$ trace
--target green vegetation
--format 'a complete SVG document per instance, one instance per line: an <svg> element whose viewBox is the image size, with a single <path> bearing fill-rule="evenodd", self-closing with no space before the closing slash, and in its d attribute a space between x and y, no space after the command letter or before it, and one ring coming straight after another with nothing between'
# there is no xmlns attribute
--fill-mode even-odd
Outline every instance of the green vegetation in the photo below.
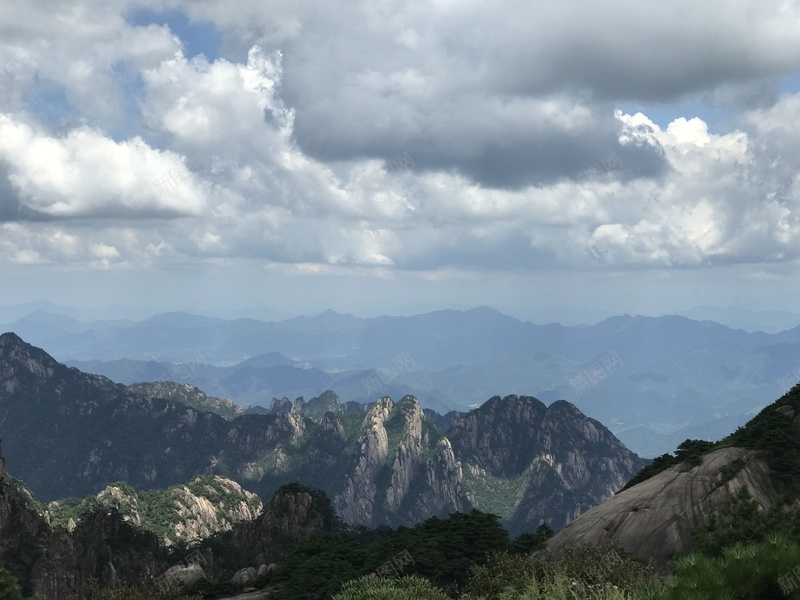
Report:
<svg viewBox="0 0 800 600"><path fill-rule="evenodd" d="M693 531L693 536L697 551L711 557L720 557L726 548L742 543L764 543L772 536L785 535L793 539L800 539L800 511L784 506L776 506L768 510L762 510L744 487L720 509L709 522Z"/></svg>
<svg viewBox="0 0 800 600"><path fill-rule="evenodd" d="M472 495L475 508L500 516L503 520L510 520L514 515L527 481L528 473L524 473L515 478L504 478L496 477L487 472L481 472L474 475L469 466L465 464L462 468L463 477L462 482L464 489Z"/></svg>
<svg viewBox="0 0 800 600"><path fill-rule="evenodd" d="M43 504L36 499L28 487L20 480L6 474L7 487L9 494L21 505L40 514L44 514L46 509Z"/></svg>
<svg viewBox="0 0 800 600"><path fill-rule="evenodd" d="M739 447L758 451L765 459L770 469L773 484L790 501L797 493L797 481L800 476L800 429L794 421L794 416L800 413L800 385L797 385L779 400L765 408L745 425L717 443L713 443L701 440L687 440L680 444L674 455L665 454L654 459L652 463L643 469L622 489L626 489L678 464L683 464L686 471L701 464L703 455L716 448L731 447ZM744 461L738 458L722 470L722 483L731 480L744 465Z"/></svg>
<svg viewBox="0 0 800 600"><path fill-rule="evenodd" d="M23 600L23 596L19 584L17 580L10 572L5 569L0 568L0 600ZM36 596L30 599L32 600L36 600Z"/></svg>
<svg viewBox="0 0 800 600"><path fill-rule="evenodd" d="M627 489L675 465L683 464L686 471L701 464L703 455L714 449L726 447L739 447L758 451L768 464L774 485L789 501L797 494L796 483L800 477L800 428L794 421L794 415L800 414L800 384L796 386L776 402L768 406L746 424L730 435L716 443L699 440L687 440L681 443L674 454L664 454L655 459L621 489ZM723 482L731 479L743 466L742 460L734 461L723 470Z"/></svg>
<svg viewBox="0 0 800 600"><path fill-rule="evenodd" d="M320 420L326 412L332 412L338 415L342 410L342 405L337 395L331 390L327 390L318 397L313 398L306 403L302 410L303 415L315 421Z"/></svg>
<svg viewBox="0 0 800 600"><path fill-rule="evenodd" d="M800 598L800 583L789 582L793 569L800 567L800 545L792 540L800 537L800 514L780 507L763 512L744 490L724 506L710 523L694 531L697 550L689 556L676 558L670 565L672 575L662 578L650 567L612 546L577 545L566 549L559 557L542 547L552 533L545 525L512 541L499 528L498 517L474 511L468 515L455 514L446 519L433 518L412 528L349 529L295 543L280 560L277 579L269 586L280 598L335 598L339 600L378 598L460 598L464 600L659 600Z"/></svg>
<svg viewBox="0 0 800 600"><path fill-rule="evenodd" d="M198 600L203 597L197 595L187 595L179 590L171 590L164 592L159 591L146 586L138 586L134 587L124 586L109 588L101 590L91 590L89 600Z"/></svg>
<svg viewBox="0 0 800 600"><path fill-rule="evenodd" d="M448 596L434 586L426 579L415 576L407 576L397 579L385 579L372 575L352 580L346 583L340 592L334 596L332 600L448 600Z"/></svg>
<svg viewBox="0 0 800 600"><path fill-rule="evenodd" d="M688 439L678 445L674 454L664 454L654 459L651 463L636 474L620 491L627 489L652 477L663 471L677 465L682 465L682 470L687 471L702 464L702 456L714 448L716 444L703 440Z"/></svg>
<svg viewBox="0 0 800 600"><path fill-rule="evenodd" d="M800 537L800 514L779 506L765 512L743 491L726 504L708 524L694 531L697 552L672 561L670 577L657 576L652 568L610 545L595 547L583 544L567 548L558 556L543 548L552 531L544 525L511 541L500 524L499 517L475 510L467 514L455 513L446 518L433 517L413 527L349 528L336 519L325 493L299 484L282 486L282 494L304 492L314 493L317 503L328 502L321 510L330 514L325 533L286 542L278 560L278 566L255 583L273 597L291 600L430 599L497 600L659 600L800 598L800 583L796 591L789 579L800 563L800 545L792 539ZM183 600L237 595L240 590L229 582L234 570L253 563L253 557L238 547L232 532L220 532L200 546L215 557L216 572L211 580L203 580L185 590L160 593L146 587L96 590L89 595L90 600ZM86 515L85 519L110 519L116 525L102 529L111 533L107 540L113 553L153 551L154 537L123 521L123 515L117 509L107 507ZM209 477L194 481L195 491L215 484ZM173 558L187 553L183 547ZM225 502L224 493L216 499Z"/></svg>
<svg viewBox="0 0 800 600"><path fill-rule="evenodd" d="M787 598L800 598L800 590L788 581L792 576L792 570L800 566L800 545L782 536L771 536L764 542L746 545L740 544L726 547L720 557L711 557L698 552L671 562L672 576L650 588L650 593L642 600L727 600L733 598L744 600L757 600Z"/></svg>
<svg viewBox="0 0 800 600"><path fill-rule="evenodd" d="M468 514L455 513L445 519L433 517L411 528L401 527L395 530L385 527L376 529L339 527L331 532L289 544L281 556L273 583L280 598L328 598L349 580L362 578L384 580L412 575L425 578L444 592L454 594L466 586L471 566L485 563L494 553L525 548L541 548L548 530L542 528L535 538L528 537L511 542L496 516L474 510ZM348 594L365 593L383 594L393 589L390 584L368 583L363 579L361 584L351 584Z"/></svg>
<svg viewBox="0 0 800 600"><path fill-rule="evenodd" d="M345 431L345 434L347 438L347 449L350 449L352 445L360 436L362 432L365 415L361 413L350 412L340 415Z"/></svg>
<svg viewBox="0 0 800 600"><path fill-rule="evenodd" d="M610 546L598 546L578 545L567 550L562 558L557 558L548 551L525 555L497 554L489 564L472 568L468 589L468 599L482 599L497 598L526 600L530 599L553 600L569 599L632 600L641 586L652 581L654 576L650 568L628 557L621 551Z"/></svg>
<svg viewBox="0 0 800 600"><path fill-rule="evenodd" d="M393 406L388 418L385 423L388 439L388 456L394 455L402 442L406 441L405 438L406 421L409 414L419 409L419 405L413 396L407 395ZM435 440L439 437L437 433Z"/></svg>
<svg viewBox="0 0 800 600"><path fill-rule="evenodd" d="M738 543L725 547L719 556L713 557L699 551L685 557L675 559L671 564L672 575L665 577L657 576L650 567L633 559L620 550L611 546L596 547L581 545L566 549L564 556L558 557L547 551L539 551L531 554L493 553L485 564L472 566L465 586L457 589L447 589L417 574L400 578L360 577L347 582L334 598L338 600L358 600L372 598L411 598L411 592L424 599L460 598L464 600L695 600L762 600L786 598L800 598L800 584L793 580L793 572L800 564L800 545L784 536L770 535L764 541L747 545Z"/></svg>
<svg viewBox="0 0 800 600"><path fill-rule="evenodd" d="M200 411L214 413L227 420L231 420L245 413L244 409L227 399L223 399L210 396L195 386L168 381L156 381L158 382L139 383L128 386L131 391L148 397L154 397L176 402Z"/></svg>
<svg viewBox="0 0 800 600"><path fill-rule="evenodd" d="M795 481L800 475L800 430L793 420L793 416L800 413L800 385L797 385L781 399L764 409L744 426L739 428L732 434L721 441L718 445L742 447L760 451L769 465L774 485L788 497L796 494Z"/></svg>
<svg viewBox="0 0 800 600"><path fill-rule="evenodd" d="M234 512L244 501L249 507L252 513L257 513L261 508L261 501L258 497L249 498L233 489L216 477L198 476L185 485L139 492L125 482L119 482L109 485L105 490L119 490L117 494L104 492L96 496L89 496L83 499L68 498L49 503L44 510L49 513L51 526L67 528L71 519L76 524L87 515L103 507L116 509L129 521L133 523L140 522L143 529L153 533L162 541L167 540L171 544L178 544L190 541L185 534L178 535L175 527L185 519L179 513L180 502L186 499L187 491L195 496L204 498L213 504L217 512L217 518L220 522L232 524L238 520Z"/></svg>

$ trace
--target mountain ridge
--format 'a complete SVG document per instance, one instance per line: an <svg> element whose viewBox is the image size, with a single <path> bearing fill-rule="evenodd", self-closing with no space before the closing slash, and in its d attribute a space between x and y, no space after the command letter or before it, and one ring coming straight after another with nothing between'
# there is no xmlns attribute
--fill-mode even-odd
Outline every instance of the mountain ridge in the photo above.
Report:
<svg viewBox="0 0 800 600"><path fill-rule="evenodd" d="M239 404L267 406L272 397L314 397L331 388L348 399L370 403L382 394L398 398L410 392L426 406L443 414L453 410L463 411L493 395L528 393L548 402L566 398L588 415L603 422L640 455L654 457L674 448L672 434L700 425L699 436L710 437L733 418L742 423L800 379L800 331L797 327L777 333L749 332L716 323L672 315L660 317L620 315L583 327L530 323L481 307L467 311L447 310L412 316L363 318L335 313L277 321L207 319L182 312L171 326L169 317L122 326L90 325L88 330L71 334L69 328L46 330L20 323L22 337L50 349L60 360L118 359L118 363L69 363L127 384L170 376L171 369L180 371L179 383L192 383L214 396L230 398ZM614 369L601 369L604 355L619 356ZM125 364L122 358L144 361ZM394 367L401 356L403 368Z"/></svg>
<svg viewBox="0 0 800 600"><path fill-rule="evenodd" d="M63 365L13 334L0 335L0 427L6 453L15 460L21 477L46 501L67 496L86 496L121 478L137 488L169 487L198 474L227 476L265 497L288 480L300 477L304 483L327 491L344 521L366 525L411 523L435 515L470 508L469 493L479 503L492 485L467 490L462 468L461 449L468 447L456 434L467 420L488 433L488 448L523 444L525 422L533 428L545 421L531 416L550 410L533 397L509 396L503 401L519 408L526 419L503 439L491 439L491 430L483 424L492 411L480 408L454 420L448 432L439 432L413 396L404 396L398 403L384 396L361 412L346 409L335 394L307 403L317 420L299 413L245 414L231 420L155 396L143 396L100 376L88 375ZM520 477L518 464L513 474L499 473L500 484L522 486L535 496L525 515L516 519L514 527L524 528L549 518L557 527L599 496L606 496L645 464L598 423L594 423L566 402L554 406L548 426L565 433L549 433L541 439L542 451L572 461L586 433L600 429L614 465L589 482L585 472L579 477L561 477L562 465L558 460L537 467L538 481L550 481L545 491L567 499L548 515L541 511L542 501ZM488 459L484 448L471 448L476 464ZM40 414L59 414L59 420L40 419ZM79 439L70 435L76 428L84 433Z"/></svg>

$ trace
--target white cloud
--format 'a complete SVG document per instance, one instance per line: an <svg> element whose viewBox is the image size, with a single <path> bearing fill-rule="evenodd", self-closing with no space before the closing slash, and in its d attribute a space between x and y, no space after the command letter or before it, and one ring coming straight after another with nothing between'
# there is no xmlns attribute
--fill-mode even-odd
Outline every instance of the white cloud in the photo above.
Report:
<svg viewBox="0 0 800 600"><path fill-rule="evenodd" d="M405 269L434 279L490 271L693 269L712 265L786 262L798 260L800 95L788 94L771 104L741 111L722 132L691 113L660 128L646 113L614 112L615 101L662 100L764 81L800 66L796 4L773 7L737 0L724 12L681 0L675 5L613 3L536 6L515 2L501 8L477 2L381 2L364 5L347 2L131 2L5 5L0 56L9 67L0 77L0 261L16 264L59 263L90 268L167 269L177 264L235 265L242 260L301 272L373 274L383 278ZM186 58L174 33L162 25L132 26L124 15L143 6L181 9L195 19L209 19L223 32L229 52L222 59ZM70 123L54 123L30 97L40 97L43 87L66 94ZM619 160L604 177L578 183L579 174L614 151Z"/></svg>
<svg viewBox="0 0 800 600"><path fill-rule="evenodd" d="M61 218L84 216L119 217L164 214L198 214L203 212L205 203L200 193L200 187L189 176L188 181L175 181L176 166L180 166L180 157L171 152L161 153L149 147L139 137L116 143L102 132L84 127L71 131L66 137L56 137L15 119L13 115L0 114L0 159L8 166L10 183L18 190L20 201L29 208L44 215Z"/></svg>

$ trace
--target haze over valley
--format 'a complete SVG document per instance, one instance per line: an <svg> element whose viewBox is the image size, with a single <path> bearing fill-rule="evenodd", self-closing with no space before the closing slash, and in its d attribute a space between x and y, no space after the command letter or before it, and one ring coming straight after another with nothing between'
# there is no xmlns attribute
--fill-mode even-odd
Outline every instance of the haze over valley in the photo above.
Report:
<svg viewBox="0 0 800 600"><path fill-rule="evenodd" d="M531 395L547 403L564 398L609 427L632 451L649 458L671 451L686 438L717 439L741 425L800 379L800 327L771 334L734 329L709 321L697 321L681 316L648 317L623 315L588 326L536 325L484 307L465 311L443 311L407 317L362 318L330 311L314 316L267 322L253 319L221 319L181 313L165 313L140 321L123 320L86 323L61 315L36 311L2 327L45 349L64 363L124 384L161 380L192 384L212 395L227 398L239 405L269 407L274 398L312 398L332 389L345 401L370 402L383 395L399 397L412 393L426 407L443 414L453 411L465 412L497 395Z"/></svg>

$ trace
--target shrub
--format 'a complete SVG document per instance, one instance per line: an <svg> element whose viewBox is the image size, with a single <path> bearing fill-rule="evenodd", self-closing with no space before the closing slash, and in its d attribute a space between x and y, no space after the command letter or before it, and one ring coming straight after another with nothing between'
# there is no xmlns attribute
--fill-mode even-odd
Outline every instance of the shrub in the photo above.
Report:
<svg viewBox="0 0 800 600"><path fill-rule="evenodd" d="M448 596L424 578L411 575L396 579L384 579L379 577L367 576L347 582L342 588L340 592L334 596L332 600L448 600Z"/></svg>

